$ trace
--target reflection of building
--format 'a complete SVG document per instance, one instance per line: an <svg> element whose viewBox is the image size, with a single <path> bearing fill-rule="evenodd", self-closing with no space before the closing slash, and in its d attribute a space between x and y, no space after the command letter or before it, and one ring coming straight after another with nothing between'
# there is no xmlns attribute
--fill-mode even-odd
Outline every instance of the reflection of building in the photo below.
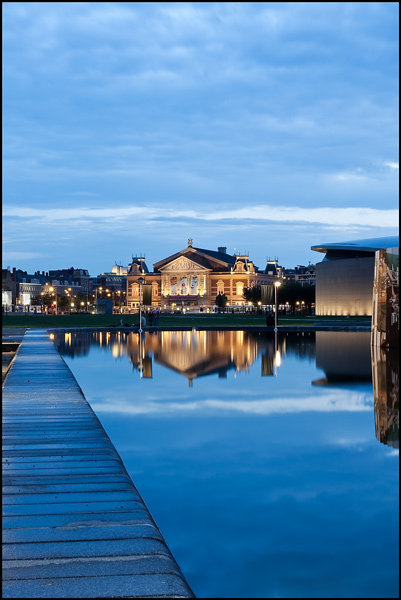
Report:
<svg viewBox="0 0 401 600"><path fill-rule="evenodd" d="M376 346L372 346L372 368L375 414L375 426L376 436L379 441L392 447L399 448L399 354L398 349L394 349L390 350Z"/></svg>
<svg viewBox="0 0 401 600"><path fill-rule="evenodd" d="M348 383L354 383L366 381L371 381L372 374L371 367L370 336L370 332L359 332L355 334L352 332L326 332L316 332L316 366L324 371L326 376L323 380L314 381L313 384L318 385L322 385Z"/></svg>
<svg viewBox="0 0 401 600"><path fill-rule="evenodd" d="M157 333L146 333L140 337L138 333L118 331L76 332L54 332L54 341L60 354L73 357L88 354L91 345L98 346L111 352L114 358L120 358L127 355L135 370L140 371L143 377L152 377L152 358L157 363L187 378L190 383L196 378L208 375L216 374L220 377L225 377L230 369L247 372L261 353L262 355L261 375L273 375L273 367L278 367L277 352L280 360L286 355L291 353L308 360L314 357L314 333L302 335L295 333L287 333L276 340L274 332L256 333L241 331L193 331L161 331Z"/></svg>
<svg viewBox="0 0 401 600"><path fill-rule="evenodd" d="M243 292L244 287L272 283L277 277L281 278L281 270L276 261L269 261L264 271L260 271L249 258L248 254L228 255L225 247L220 247L215 251L193 247L190 239L187 248L155 263L153 272L149 272L144 257L134 257L127 276L127 306L136 307L139 303L139 276L145 279L144 283L152 285L152 303L161 307L188 306L207 306L214 305L216 297L219 293L225 294L230 305L244 305Z"/></svg>
<svg viewBox="0 0 401 600"><path fill-rule="evenodd" d="M219 377L226 377L229 369L247 371L256 359L258 352L258 339L250 334L240 331L163 331L157 335L149 334L144 337L142 350L140 346L139 334L132 334L128 335L127 345L131 362L138 367L142 359L153 354L154 361L159 364L187 378L191 386L193 379L217 373Z"/></svg>
<svg viewBox="0 0 401 600"><path fill-rule="evenodd" d="M399 247L376 251L373 303L372 334L372 345L376 346L399 347Z"/></svg>
<svg viewBox="0 0 401 600"><path fill-rule="evenodd" d="M369 382L373 380L373 388L376 437L380 442L398 448L399 442L399 353L397 348L391 350L370 345L370 332L316 332L316 366L325 371L325 378L313 381L313 385L341 386L346 387L363 382Z"/></svg>
<svg viewBox="0 0 401 600"><path fill-rule="evenodd" d="M373 286L375 254L377 250L398 246L398 237L392 237L371 239L312 246L312 250L325 253L325 257L322 262L316 264L316 315L372 315Z"/></svg>

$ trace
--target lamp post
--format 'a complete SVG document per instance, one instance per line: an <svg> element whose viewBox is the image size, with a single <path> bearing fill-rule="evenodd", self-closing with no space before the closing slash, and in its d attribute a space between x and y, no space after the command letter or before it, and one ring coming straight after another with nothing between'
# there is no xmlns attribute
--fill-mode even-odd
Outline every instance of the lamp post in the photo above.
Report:
<svg viewBox="0 0 401 600"><path fill-rule="evenodd" d="M278 287L282 284L278 281L276 281L274 282L275 290L275 327L274 331L277 332L278 330Z"/></svg>
<svg viewBox="0 0 401 600"><path fill-rule="evenodd" d="M96 302L96 313L98 313L98 293L100 290L100 292L102 296L102 292L103 288L101 287L95 287L95 292L96 296L95 300Z"/></svg>
<svg viewBox="0 0 401 600"><path fill-rule="evenodd" d="M57 292L56 288L50 286L49 291L52 292L54 291L55 299L55 312L57 316L58 308L57 296Z"/></svg>
<svg viewBox="0 0 401 600"><path fill-rule="evenodd" d="M142 285L145 280L143 277L139 277L138 279L139 287L140 285L139 294L139 334L141 335L143 330L142 329L142 324L141 320L142 314Z"/></svg>

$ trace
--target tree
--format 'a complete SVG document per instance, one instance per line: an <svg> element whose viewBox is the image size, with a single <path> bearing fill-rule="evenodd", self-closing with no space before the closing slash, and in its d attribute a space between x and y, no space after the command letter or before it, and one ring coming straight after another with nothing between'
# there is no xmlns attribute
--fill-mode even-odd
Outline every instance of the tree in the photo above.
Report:
<svg viewBox="0 0 401 600"><path fill-rule="evenodd" d="M243 289L243 296L246 301L251 302L255 306L257 305L260 300L261 302L261 287L262 286L258 285L257 286L245 287Z"/></svg>
<svg viewBox="0 0 401 600"><path fill-rule="evenodd" d="M69 311L70 309L70 297L65 295L59 295L58 298L58 307L60 310L61 311Z"/></svg>
<svg viewBox="0 0 401 600"><path fill-rule="evenodd" d="M50 308L52 304L55 300L55 298L51 293L47 292L43 292L43 293L37 295L31 296L31 305L37 306L42 305L46 308L46 310Z"/></svg>
<svg viewBox="0 0 401 600"><path fill-rule="evenodd" d="M87 311L87 296L86 294L82 292L78 292L74 298L74 305L77 312Z"/></svg>
<svg viewBox="0 0 401 600"><path fill-rule="evenodd" d="M215 303L218 307L219 310L218 311L219 313L227 306L228 300L227 296L223 293L219 292L219 293L216 297Z"/></svg>
<svg viewBox="0 0 401 600"><path fill-rule="evenodd" d="M291 313L294 314L296 310L297 302L301 307L303 301L303 305L309 314L312 314L312 305L315 301L315 285L303 285L297 282L285 282L279 289L279 300L280 304L284 304L288 303L291 307Z"/></svg>
<svg viewBox="0 0 401 600"><path fill-rule="evenodd" d="M31 301L30 301L32 306L40 306L43 302L43 297L39 294L35 295L32 295L31 297Z"/></svg>

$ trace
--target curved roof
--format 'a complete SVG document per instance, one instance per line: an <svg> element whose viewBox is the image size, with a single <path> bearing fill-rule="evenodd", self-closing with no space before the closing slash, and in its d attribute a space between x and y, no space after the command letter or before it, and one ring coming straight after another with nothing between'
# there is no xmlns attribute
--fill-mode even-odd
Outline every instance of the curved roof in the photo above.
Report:
<svg viewBox="0 0 401 600"><path fill-rule="evenodd" d="M323 244L311 246L311 249L318 252L327 252L331 250L347 251L347 250L363 252L374 252L378 250L395 247L399 246L399 236L389 236L387 237L373 238L344 242Z"/></svg>

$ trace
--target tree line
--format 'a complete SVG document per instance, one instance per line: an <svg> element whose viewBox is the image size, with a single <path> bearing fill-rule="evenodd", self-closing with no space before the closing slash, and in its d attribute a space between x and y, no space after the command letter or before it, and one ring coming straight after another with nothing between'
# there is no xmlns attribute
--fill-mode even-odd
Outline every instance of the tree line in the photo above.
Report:
<svg viewBox="0 0 401 600"><path fill-rule="evenodd" d="M315 285L303 285L297 282L285 282L278 289L278 304L289 304L291 314L295 314L297 308L303 307L308 314L312 314L312 306L315 302ZM258 306L258 303L261 302L261 285L244 287L243 292L244 301L251 302L253 306ZM225 294L219 293L216 298L216 305L221 309L227 306L228 300Z"/></svg>

